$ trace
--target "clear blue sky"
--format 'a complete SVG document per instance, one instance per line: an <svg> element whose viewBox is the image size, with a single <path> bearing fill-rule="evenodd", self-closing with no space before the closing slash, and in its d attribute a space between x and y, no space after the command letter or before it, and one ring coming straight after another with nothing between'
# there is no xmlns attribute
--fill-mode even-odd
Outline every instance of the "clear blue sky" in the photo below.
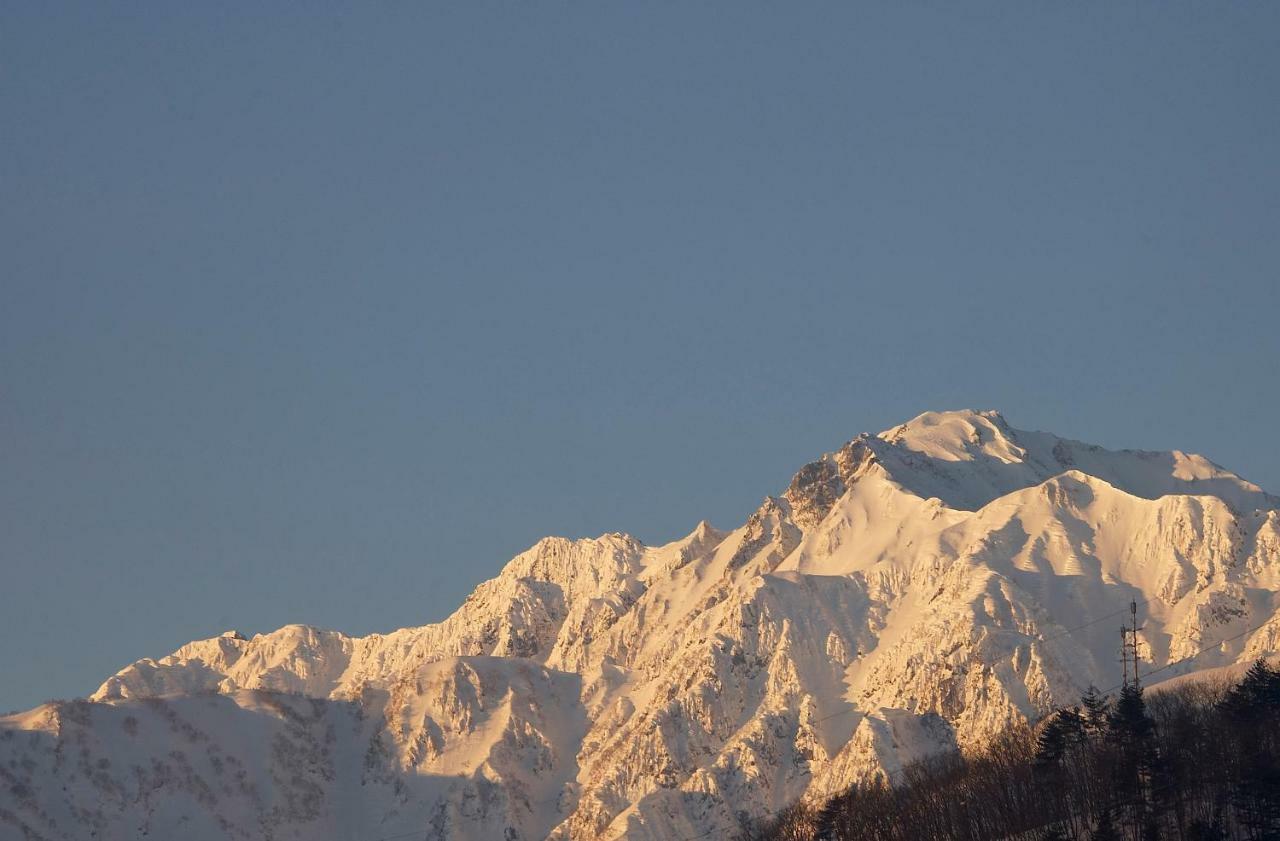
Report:
<svg viewBox="0 0 1280 841"><path fill-rule="evenodd" d="M732 527L807 460L864 430L878 430L930 408L999 407L1013 423L1117 447L1193 449L1279 491L1280 4L471 4L243 5L238 4L5 4L0 25L0 710L89 692L121 665L233 627L252 633L297 621L362 633L436 620L537 537L627 530L652 543L678 537L703 517Z"/></svg>

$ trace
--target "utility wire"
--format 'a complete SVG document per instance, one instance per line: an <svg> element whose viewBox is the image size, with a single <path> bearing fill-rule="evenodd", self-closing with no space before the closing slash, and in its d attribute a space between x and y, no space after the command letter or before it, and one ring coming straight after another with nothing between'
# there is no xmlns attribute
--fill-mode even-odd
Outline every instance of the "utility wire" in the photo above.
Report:
<svg viewBox="0 0 1280 841"><path fill-rule="evenodd" d="M382 837L374 839L369 839L369 841L393 841L396 839L402 839L411 837L424 835L426 831L425 829L415 830L415 831Z"/></svg>
<svg viewBox="0 0 1280 841"><path fill-rule="evenodd" d="M1272 620L1268 619L1236 635L1220 640L1216 643L1206 646L1186 657L1148 672L1144 676L1160 673L1180 664L1188 662L1209 650L1227 642L1233 641L1268 624ZM1130 607L1126 606L1120 609L1104 615L1049 637L1041 637L1035 641L1043 643L1060 639L1085 628L1130 611ZM844 715L860 712L856 707L833 713L813 720L814 725ZM1135 601L1138 606L1143 606L1157 600L1153 597ZM1104 695L1121 688L1124 684L1118 684L1100 692ZM1066 707L1059 707L1054 711L1058 711Z"/></svg>
<svg viewBox="0 0 1280 841"><path fill-rule="evenodd" d="M1200 655L1225 643L1239 639L1264 627L1274 621L1277 617L1273 616L1232 636L1223 638L1214 643L1205 646L1188 656L1145 673L1141 677L1148 677L1192 660ZM1106 694L1118 688L1122 688L1123 684L1109 688L1102 694Z"/></svg>
<svg viewBox="0 0 1280 841"><path fill-rule="evenodd" d="M1259 630L1272 622L1276 617L1271 617L1236 634L1216 641L1199 649L1188 656L1145 673L1142 677L1148 677L1189 662L1210 650ZM1037 641L1042 643L1057 640L1098 623L1130 611L1130 605L1102 616L1049 637L1040 637ZM813 720L814 725L844 715L860 712L856 707L834 713ZM418 835L422 830L373 839L369 841L393 841ZM717 826L707 831L696 835L683 837L678 841L698 841L709 836L718 830ZM1104 696L1123 687L1123 682L1099 691ZM1138 606L1144 606L1155 600L1153 597L1135 601ZM555 800L539 802L538 805L546 805L559 800L558 796ZM1065 706L1056 707L1055 712L1065 710Z"/></svg>
<svg viewBox="0 0 1280 841"><path fill-rule="evenodd" d="M1189 662L1201 655L1226 643L1234 641L1259 630L1274 621L1276 617L1273 616L1238 633L1218 640L1201 648L1187 656L1145 673L1141 677L1148 677ZM1104 697L1117 690L1123 688L1126 684L1120 683L1098 691ZM1050 715L1065 711L1068 707L1064 705L1056 707Z"/></svg>
<svg viewBox="0 0 1280 841"><path fill-rule="evenodd" d="M1130 611L1130 606L1126 605L1125 607L1104 615L1082 624L1065 630L1059 633L1049 637L1041 637L1036 641L1044 643L1054 641L1070 635L1078 631L1096 624L1110 618L1126 613ZM1139 606L1144 606L1155 600L1154 597L1141 599L1134 602Z"/></svg>
<svg viewBox="0 0 1280 841"><path fill-rule="evenodd" d="M1202 654L1225 643L1237 640L1264 627L1274 621L1275 617L1271 617L1238 633L1202 647L1190 655L1147 672L1144 676L1148 677L1193 660ZM373 839L369 841L393 841L418 835L422 830ZM696 835L683 837L679 841L698 841L717 831L717 826L707 831ZM814 720L817 723L850 713L859 711L854 709L842 711ZM1118 684L1099 691L1103 696L1108 695L1112 692L1123 687L1123 684ZM1078 630L1109 617L1103 616L1072 630ZM1055 711L1061 711L1067 707L1060 707ZM1130 610L1126 607L1121 612Z"/></svg>

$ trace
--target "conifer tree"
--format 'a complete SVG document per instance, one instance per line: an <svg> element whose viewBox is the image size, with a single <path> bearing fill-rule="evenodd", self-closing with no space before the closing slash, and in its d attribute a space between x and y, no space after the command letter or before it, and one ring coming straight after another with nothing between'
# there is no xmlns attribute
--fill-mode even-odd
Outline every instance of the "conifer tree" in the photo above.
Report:
<svg viewBox="0 0 1280 841"><path fill-rule="evenodd" d="M1122 689L1108 719L1108 738L1116 750L1113 772L1114 793L1119 804L1125 807L1128 814L1126 823L1130 837L1141 837L1151 805L1147 797L1155 756L1154 744L1155 726L1147 711L1142 689L1139 685L1130 683Z"/></svg>
<svg viewBox="0 0 1280 841"><path fill-rule="evenodd" d="M1085 723L1077 707L1061 709L1048 719L1037 737L1037 748L1035 760L1038 768L1044 769L1059 763L1068 749L1083 742L1085 738Z"/></svg>
<svg viewBox="0 0 1280 841"><path fill-rule="evenodd" d="M1141 744L1149 741L1154 732L1154 723L1147 712L1142 687L1130 683L1122 689L1115 705L1108 718L1108 733L1114 740L1124 744Z"/></svg>
<svg viewBox="0 0 1280 841"><path fill-rule="evenodd" d="M1280 759L1276 757L1277 742L1266 736L1275 730L1264 725L1273 721L1280 710L1280 674L1259 657L1251 666L1239 683L1230 690L1220 703L1219 708L1229 724L1229 730L1237 772L1231 798L1240 822L1248 830L1250 839L1280 838Z"/></svg>
<svg viewBox="0 0 1280 841"><path fill-rule="evenodd" d="M798 804L778 815L753 841L811 841L821 836L846 841L979 841L990 838L1060 841L1280 841L1280 672L1260 661L1226 694L1209 684L1185 684L1145 696L1138 686L1129 686L1112 702L1091 689L1081 706L1052 714L1037 728L1019 728L969 756L933 757L908 766L893 785L883 779L856 784L818 809Z"/></svg>
<svg viewBox="0 0 1280 841"><path fill-rule="evenodd" d="M1267 714L1280 710L1280 673L1270 667L1264 658L1258 658L1251 666L1241 681L1227 695L1222 704L1223 709L1229 716L1244 720L1255 719Z"/></svg>
<svg viewBox="0 0 1280 841"><path fill-rule="evenodd" d="M1083 710L1083 721L1086 732L1091 738L1101 738L1107 730L1110 707L1108 699L1100 693L1096 686L1090 685L1081 699Z"/></svg>

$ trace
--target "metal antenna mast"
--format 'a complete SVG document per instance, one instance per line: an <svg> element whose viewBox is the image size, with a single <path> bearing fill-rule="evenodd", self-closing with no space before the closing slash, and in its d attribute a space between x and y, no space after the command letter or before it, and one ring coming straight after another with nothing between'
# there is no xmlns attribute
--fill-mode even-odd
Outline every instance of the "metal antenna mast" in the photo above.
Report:
<svg viewBox="0 0 1280 841"><path fill-rule="evenodd" d="M1141 688L1139 673L1139 641L1137 636L1139 629L1137 621L1137 605L1136 600L1131 600L1130 608L1131 616L1132 640L1133 672L1133 681L1136 688Z"/></svg>
<svg viewBox="0 0 1280 841"><path fill-rule="evenodd" d="M1128 639L1128 628L1122 624L1120 631L1122 644L1121 649L1123 674L1122 687L1128 687L1129 683L1128 662L1129 664L1128 654L1129 650Z"/></svg>
<svg viewBox="0 0 1280 841"><path fill-rule="evenodd" d="M1140 629L1137 622L1137 604L1136 600L1131 600L1130 606L1131 622L1127 625L1122 625L1120 630L1122 643L1121 649L1123 669L1123 679L1122 686L1126 687L1130 685L1130 664L1132 660L1132 683L1134 687L1140 688L1139 663L1139 640L1137 634Z"/></svg>

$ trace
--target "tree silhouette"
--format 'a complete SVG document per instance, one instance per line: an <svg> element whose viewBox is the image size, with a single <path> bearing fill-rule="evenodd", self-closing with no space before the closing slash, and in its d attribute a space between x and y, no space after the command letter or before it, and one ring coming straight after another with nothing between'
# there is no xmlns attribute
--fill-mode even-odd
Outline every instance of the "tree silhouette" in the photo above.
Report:
<svg viewBox="0 0 1280 841"><path fill-rule="evenodd" d="M795 806L751 837L771 841L825 838L834 841L981 841L996 838L1042 841L1158 841L1280 841L1280 672L1260 660L1235 684L1189 683L1148 693L1135 686L1125 687L1113 701L1090 687L1077 707L1057 711L1035 727L1012 728L978 752L935 757L906 767L891 785L880 779L855 785L820 807Z"/></svg>

